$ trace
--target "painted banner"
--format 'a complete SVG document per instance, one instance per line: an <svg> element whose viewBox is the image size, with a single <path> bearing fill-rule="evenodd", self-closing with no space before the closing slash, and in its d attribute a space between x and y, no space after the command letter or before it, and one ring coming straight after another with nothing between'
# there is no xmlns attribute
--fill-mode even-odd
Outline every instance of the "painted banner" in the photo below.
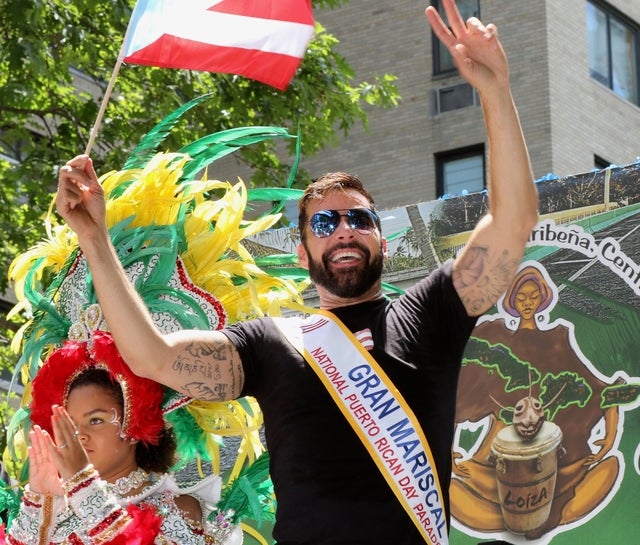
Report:
<svg viewBox="0 0 640 545"><path fill-rule="evenodd" d="M640 543L638 496L640 488L640 163L536 183L540 197L540 220L530 236L520 269L509 289L490 312L480 318L465 351L459 388L451 497L452 526L450 540L457 545L488 543L544 545ZM391 239L384 281L404 289L461 249L476 223L487 210L488 194L478 193L381 212L384 235ZM263 234L258 243L290 253L297 239L288 229Z"/></svg>
<svg viewBox="0 0 640 545"><path fill-rule="evenodd" d="M451 493L454 533L466 536L455 541L461 545L497 540L511 544L640 543L640 523L636 512L640 479L640 255L640 164L539 183L541 220L531 234L519 273L494 309L480 319L466 350L459 388L454 468Z"/></svg>

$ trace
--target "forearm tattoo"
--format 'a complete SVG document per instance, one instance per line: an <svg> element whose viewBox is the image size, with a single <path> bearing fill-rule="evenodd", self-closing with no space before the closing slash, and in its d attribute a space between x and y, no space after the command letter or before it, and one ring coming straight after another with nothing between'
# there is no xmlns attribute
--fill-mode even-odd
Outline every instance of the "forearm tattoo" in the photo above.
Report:
<svg viewBox="0 0 640 545"><path fill-rule="evenodd" d="M480 314L493 305L505 291L508 287L518 266L519 260L510 255L507 250L496 255L491 253L488 247L474 245L466 249L453 274L454 285L467 311L472 315Z"/></svg>
<svg viewBox="0 0 640 545"><path fill-rule="evenodd" d="M239 395L241 387L242 368L240 359L233 347L223 343L191 343L179 356L174 363L173 368L184 380L180 388L181 392L193 398L208 401L222 401L234 398Z"/></svg>

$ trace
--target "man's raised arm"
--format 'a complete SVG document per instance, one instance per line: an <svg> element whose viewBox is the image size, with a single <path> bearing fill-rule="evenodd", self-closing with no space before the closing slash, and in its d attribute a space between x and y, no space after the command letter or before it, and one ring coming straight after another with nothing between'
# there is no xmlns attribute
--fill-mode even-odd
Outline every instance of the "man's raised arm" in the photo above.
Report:
<svg viewBox="0 0 640 545"><path fill-rule="evenodd" d="M446 26L434 8L427 8L426 16L435 34L448 49L462 77L477 90L482 106L488 136L489 158L489 212L475 228L467 244L455 260L453 271L454 285L469 315L477 316L488 310L508 287L521 261L527 239L538 219L538 200L529 157L517 112L510 89L508 63L494 25L483 25L476 17L463 22L453 0L442 0L450 27Z"/></svg>
<svg viewBox="0 0 640 545"><path fill-rule="evenodd" d="M135 373L155 380L189 396L210 401L231 399L239 396L243 384L244 376L238 352L226 336L219 332L187 330L165 335L157 330L145 305L129 281L111 243L105 220L105 197L89 156L79 155L60 169L56 209L60 215L77 234L80 246L88 262L99 303L119 351Z"/></svg>

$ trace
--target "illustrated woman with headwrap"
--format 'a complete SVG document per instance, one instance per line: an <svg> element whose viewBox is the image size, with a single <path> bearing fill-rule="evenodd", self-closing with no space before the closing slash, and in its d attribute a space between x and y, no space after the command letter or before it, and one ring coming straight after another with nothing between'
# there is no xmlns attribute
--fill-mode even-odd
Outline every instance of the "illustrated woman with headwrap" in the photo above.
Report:
<svg viewBox="0 0 640 545"><path fill-rule="evenodd" d="M499 431L507 425L500 416L504 408L513 408L514 420L536 422L536 418L552 420L562 431L563 454L559 457L556 486L550 514L545 523L527 534L527 538L535 538L560 525L576 521L589 513L606 498L618 478L619 468L618 458L609 454L614 445L618 431L618 407L614 406L605 409L601 408L601 394L608 385L597 374L576 345L571 324L559 320L549 325L547 316L557 301L557 290L540 263L529 262L524 264L500 303L502 314L488 317L477 325L472 337L486 342L484 352L469 355L461 373L456 421L459 425L484 421L485 435L478 439L476 449L469 449L471 456L464 459L460 452L455 453L454 474L451 491L453 516L467 527L485 532L498 532L505 529L498 496L495 469L491 454L491 445ZM498 355L517 359L522 366L530 365L528 384L521 384L517 389L510 386L508 372L494 364ZM545 379L557 380L560 376L569 384L559 398L559 405L545 414L539 399L546 388ZM604 437L593 442L596 451L592 452L590 441L594 428L604 420Z"/></svg>

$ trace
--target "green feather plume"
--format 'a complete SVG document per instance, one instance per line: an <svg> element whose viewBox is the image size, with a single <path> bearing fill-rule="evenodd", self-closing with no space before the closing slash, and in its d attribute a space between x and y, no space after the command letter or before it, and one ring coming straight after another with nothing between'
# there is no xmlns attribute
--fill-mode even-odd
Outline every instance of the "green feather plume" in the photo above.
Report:
<svg viewBox="0 0 640 545"><path fill-rule="evenodd" d="M123 166L123 170L143 168L156 153L160 145L179 121L183 114L212 96L212 92L195 98L186 103L182 106L175 110L149 131L131 153Z"/></svg>
<svg viewBox="0 0 640 545"><path fill-rule="evenodd" d="M229 512L233 513L233 523L237 523L244 518L250 518L258 522L275 520L275 509L276 503L271 480L269 476L269 452L264 452L250 465L242 470L236 479L224 486L222 492L220 500L209 518L214 519L218 513L225 514Z"/></svg>
<svg viewBox="0 0 640 545"><path fill-rule="evenodd" d="M189 155L192 159L184 166L181 180L189 180L194 178L198 172L217 160L236 151L242 147L274 138L296 138L288 133L286 129L279 127L259 126L237 128L221 131L204 137L181 148L178 152Z"/></svg>
<svg viewBox="0 0 640 545"><path fill-rule="evenodd" d="M5 524L7 528L10 527L13 520L17 515L20 507L20 496L17 492L0 478L0 518Z"/></svg>

